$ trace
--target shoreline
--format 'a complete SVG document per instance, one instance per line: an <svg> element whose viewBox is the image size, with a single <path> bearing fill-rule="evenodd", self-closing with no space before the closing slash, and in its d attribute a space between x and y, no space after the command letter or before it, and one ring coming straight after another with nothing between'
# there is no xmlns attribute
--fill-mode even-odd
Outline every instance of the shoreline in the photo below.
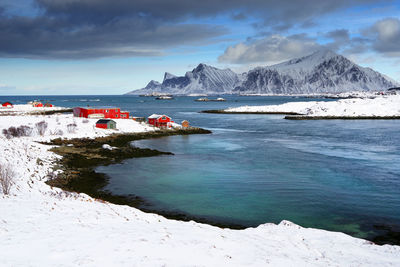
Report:
<svg viewBox="0 0 400 267"><path fill-rule="evenodd" d="M130 146L131 141L154 138L159 138L178 135L205 134L210 134L210 131L199 128L190 128L186 130L162 130L153 132L122 134L117 134L104 137L98 137L94 139L83 138L65 139L54 139L49 142L42 142L42 144L56 146L49 150L63 157L55 162L55 170L63 170L56 178L50 179L46 182L50 186L60 188L64 190L80 193L84 193L96 199L100 199L114 204L123 205L127 205L139 209L144 212L157 214L169 219L181 221L194 221L211 225L223 228L238 229L244 229L248 228L247 226L233 223L226 223L221 220L214 220L199 216L194 216L178 211L161 211L156 209L152 209L145 199L132 194L128 195L120 195L114 194L104 188L109 182L109 178L106 174L95 171L96 167L120 163L124 160L139 157L168 156L173 156L173 153L144 148L139 148ZM105 143L115 148L111 150L102 148Z"/></svg>
<svg viewBox="0 0 400 267"><path fill-rule="evenodd" d="M273 112L275 111L267 112L245 112L247 111L236 112L221 110L203 110L205 111L200 111L200 113L219 114L250 114L269 115L301 115L300 113L292 112Z"/></svg>
<svg viewBox="0 0 400 267"><path fill-rule="evenodd" d="M182 255L199 265L242 266L251 263L258 266L271 265L287 265L316 263L322 266L331 264L344 265L350 261L360 265L374 266L379 265L391 266L399 263L400 246L385 245L379 246L367 240L353 237L344 233L319 229L302 227L291 222L284 220L279 223L265 223L242 230L223 228L201 223L201 218L188 222L181 221L187 215L175 213L180 216L173 220L167 219L158 211L150 213L125 205L116 205L104 200L50 186L46 181L53 181L61 171L62 165L56 166L63 157L52 151L58 144L71 162L70 175L81 176L87 160L93 164L98 163L110 156L112 163L121 160L122 156L144 152L125 145L134 138L157 137L176 135L179 131L160 134L154 128L129 120L119 120L120 131L97 129L93 127L94 120L87 120L69 115L41 116L30 116L21 113L20 116L0 116L3 129L25 125L32 126L45 120L49 127L44 135L34 132L28 136L9 138L0 135L0 153L15 171L14 184L9 195L0 194L2 217L0 228L3 238L0 247L0 253L5 265L33 265L37 266L56 265L65 262L71 262L77 265L95 265L114 264L124 265L134 262L144 265L159 266L166 264L178 265L187 262ZM146 149L149 156L164 153L168 157L168 152ZM69 131L67 125L76 122L79 131ZM136 201L140 204L141 199L131 195L131 201ZM106 175L100 174L103 181L107 179ZM78 149L84 152L74 154ZM20 251L27 251L22 257ZM99 184L95 178L91 180Z"/></svg>
<svg viewBox="0 0 400 267"><path fill-rule="evenodd" d="M333 101L299 101L288 102L281 104L271 105L243 106L227 108L222 110L207 110L201 112L203 113L232 114L274 114L287 115L284 119L293 120L332 120L336 119L341 120L383 120L400 119L400 111L398 107L400 103L400 95L386 95L373 98L364 98L344 99Z"/></svg>
<svg viewBox="0 0 400 267"><path fill-rule="evenodd" d="M318 116L298 115L292 115L288 116L284 116L286 117L283 119L292 120L396 120L400 119L400 116Z"/></svg>
<svg viewBox="0 0 400 267"><path fill-rule="evenodd" d="M26 112L22 111L15 111L11 109L9 110L3 110L0 112L0 116L26 116L45 115L52 115L57 114L72 113L74 109L70 108L63 108L61 109L56 109L42 110L38 110Z"/></svg>
<svg viewBox="0 0 400 267"><path fill-rule="evenodd" d="M105 174L94 170L99 166L104 166L120 163L127 159L140 157L173 156L174 153L145 148L139 148L130 146L131 141L180 135L199 134L210 134L210 131L199 128L193 128L185 130L161 130L154 132L146 132L117 134L93 139L85 138L63 139L54 139L49 142L42 142L42 144L56 146L50 149L50 151L62 157L56 161L54 170L63 170L56 178L45 181L50 187L57 187L68 192L84 193L96 199L119 205L126 205L140 210L147 213L152 213L177 221L193 221L223 228L227 228L235 230L243 230L253 226L226 222L224 219L216 217L210 218L188 214L175 209L163 210L152 208L151 204L141 197L133 194L123 195L114 194L109 191L103 189L108 185L110 178ZM396 245L400 244L399 232L386 225L374 224L374 227L381 229L382 234L369 237L364 238L378 245L383 245L387 244ZM102 148L105 144L115 147L111 150ZM355 237L348 232L347 234Z"/></svg>
<svg viewBox="0 0 400 267"><path fill-rule="evenodd" d="M299 113L293 112L244 112L246 111L241 112L237 112L221 110L204 110L199 113L220 114L239 114L268 115L286 115L283 119L292 120L396 120L400 119L400 116L314 116L304 115Z"/></svg>

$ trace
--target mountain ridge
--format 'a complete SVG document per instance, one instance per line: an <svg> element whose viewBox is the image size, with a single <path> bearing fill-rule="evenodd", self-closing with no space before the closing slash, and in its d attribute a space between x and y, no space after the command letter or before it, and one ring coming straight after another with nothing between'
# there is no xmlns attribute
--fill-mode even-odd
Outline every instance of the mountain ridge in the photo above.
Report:
<svg viewBox="0 0 400 267"><path fill-rule="evenodd" d="M245 93L268 94L300 94L323 93L338 93L352 91L379 91L400 85L398 82L370 68L361 67L343 56L328 50L320 50L309 55L269 66L254 68L245 73L238 74L229 69L219 69L209 65L201 63L191 71L186 72L184 76L178 76L165 72L162 84L153 80L144 88L132 91L126 94L145 94L154 92L176 94L232 94Z"/></svg>

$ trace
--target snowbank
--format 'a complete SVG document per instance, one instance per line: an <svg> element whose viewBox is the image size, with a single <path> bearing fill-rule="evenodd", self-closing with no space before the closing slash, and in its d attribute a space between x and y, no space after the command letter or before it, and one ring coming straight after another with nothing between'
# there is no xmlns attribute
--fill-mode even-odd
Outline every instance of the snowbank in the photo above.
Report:
<svg viewBox="0 0 400 267"><path fill-rule="evenodd" d="M336 101L323 102L321 101L299 102L292 102L279 105L255 106L245 106L234 108L230 108L223 111L232 113L239 112L246 112L261 113L266 112L285 113L292 112L312 117L313 116L318 117L322 116L331 117L389 117L400 116L400 95L395 95L391 96L380 96L372 99L368 98L344 99Z"/></svg>
<svg viewBox="0 0 400 267"><path fill-rule="evenodd" d="M12 115L20 114L18 115L33 113L39 113L51 111L60 111L65 110L68 108L60 107L34 107L30 104L17 104L19 105L15 105L12 107L1 107L0 110L0 115L9 114L14 114Z"/></svg>
<svg viewBox="0 0 400 267"><path fill-rule="evenodd" d="M314 266L387 266L400 265L400 247L387 245L381 246L374 245L365 240L353 238L345 234L313 229L306 229L285 221L278 225L266 224L244 230L229 230L198 223L169 220L157 215L144 213L134 208L106 203L92 198L84 194L70 193L49 186L44 182L51 177L52 163L58 156L48 150L49 146L42 145L33 141L59 137L52 135L58 128L64 132L64 137L92 137L105 135L115 131L92 128L96 121L72 117L72 115L54 115L50 116L0 116L0 130L12 126L31 125L44 120L49 124L43 137L34 132L33 136L7 139L0 134L0 161L11 165L15 171L15 183L9 196L0 195L0 265L7 266L142 266L159 266L163 265L182 266L287 266L296 264ZM144 132L152 129L131 120L117 120L117 127L127 131ZM75 132L68 132L67 124L76 123Z"/></svg>

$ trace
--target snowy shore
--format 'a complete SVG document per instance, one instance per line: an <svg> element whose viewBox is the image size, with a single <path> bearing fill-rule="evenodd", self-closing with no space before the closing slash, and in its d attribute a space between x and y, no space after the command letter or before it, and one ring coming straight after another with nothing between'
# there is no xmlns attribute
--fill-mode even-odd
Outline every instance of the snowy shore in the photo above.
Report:
<svg viewBox="0 0 400 267"><path fill-rule="evenodd" d="M19 105L15 105L11 108L12 107L0 107L0 116L15 115L33 115L38 114L38 115L52 112L56 112L71 111L71 109L62 107L34 107L30 104L21 104Z"/></svg>
<svg viewBox="0 0 400 267"><path fill-rule="evenodd" d="M161 266L165 265L178 266L285 266L295 265L320 266L400 266L400 247L391 245L377 246L368 241L351 237L345 234L313 229L306 229L286 221L279 224L263 224L258 227L241 230L223 229L199 223L169 220L155 214L148 214L127 206L116 205L92 198L84 194L66 192L58 188L52 188L45 183L53 167L53 163L59 156L48 150L52 147L35 142L59 138L98 137L108 135L115 131L94 128L95 120L75 118L70 114L58 114L49 116L38 115L0 116L0 162L4 165L9 165L14 172L14 183L9 195L0 194L0 266ZM116 120L121 132L147 132L155 129L131 120ZM6 138L1 132L11 126L18 127L23 125L33 128L30 136ZM43 121L47 122L47 128L41 136L35 125Z"/></svg>
<svg viewBox="0 0 400 267"><path fill-rule="evenodd" d="M293 102L277 105L255 106L245 106L226 109L222 112L231 113L245 113L243 112L252 113L280 113L284 114L289 113L296 113L305 117L328 117L332 118L337 117L346 117L350 118L365 117L396 117L400 116L400 95L395 95L391 96L380 96L373 99L365 98L347 99L325 102L321 101L299 102Z"/></svg>

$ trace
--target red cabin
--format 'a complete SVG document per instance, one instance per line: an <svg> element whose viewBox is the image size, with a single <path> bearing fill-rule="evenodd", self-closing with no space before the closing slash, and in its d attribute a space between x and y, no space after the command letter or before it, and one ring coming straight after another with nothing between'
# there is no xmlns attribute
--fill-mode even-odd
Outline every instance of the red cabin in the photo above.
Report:
<svg viewBox="0 0 400 267"><path fill-rule="evenodd" d="M43 103L39 102L33 102L32 105L34 107L43 107Z"/></svg>
<svg viewBox="0 0 400 267"><path fill-rule="evenodd" d="M174 123L171 118L166 115L162 115L154 114L148 117L148 123L156 127L171 127L171 124Z"/></svg>
<svg viewBox="0 0 400 267"><path fill-rule="evenodd" d="M96 126L97 128L110 129L116 129L116 122L112 120L108 119L101 119L96 122Z"/></svg>
<svg viewBox="0 0 400 267"><path fill-rule="evenodd" d="M13 107L12 103L8 102L4 102L3 104L2 102L2 107L6 107L11 108Z"/></svg>
<svg viewBox="0 0 400 267"><path fill-rule="evenodd" d="M95 118L116 119L129 119L129 112L125 112L120 110L120 108L106 107L90 107L84 108L80 107L76 107L72 109L75 117Z"/></svg>

